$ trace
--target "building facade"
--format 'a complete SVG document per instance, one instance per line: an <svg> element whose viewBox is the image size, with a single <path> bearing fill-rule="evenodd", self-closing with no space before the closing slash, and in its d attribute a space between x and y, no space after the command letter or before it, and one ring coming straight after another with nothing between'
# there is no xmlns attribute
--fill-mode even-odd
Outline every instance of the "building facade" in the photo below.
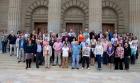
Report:
<svg viewBox="0 0 140 83"><path fill-rule="evenodd" d="M0 0L0 31L6 31L8 32L12 30L15 31L21 30L30 32L34 30L38 31L47 32L47 31L62 32L64 29L68 31L71 29L78 32L87 28L91 31L93 30L97 32L110 30L112 31L116 30L120 33L128 32L132 32L136 34L136 35L140 37L139 29L140 23L140 0Z"/></svg>

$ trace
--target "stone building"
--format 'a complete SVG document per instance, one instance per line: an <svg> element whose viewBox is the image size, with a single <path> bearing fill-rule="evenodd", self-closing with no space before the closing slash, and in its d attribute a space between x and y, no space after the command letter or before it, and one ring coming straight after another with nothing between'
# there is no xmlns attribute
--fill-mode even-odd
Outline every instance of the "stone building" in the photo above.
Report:
<svg viewBox="0 0 140 83"><path fill-rule="evenodd" d="M112 31L116 30L120 33L128 32L132 32L136 34L136 35L140 37L139 29L140 23L140 0L0 0L0 31L8 31L8 32L12 30L15 31L21 30L25 31L29 31L31 32L33 30L45 32L43 31L49 31L60 32L64 29L68 31L72 28L72 29L76 31L85 30L83 29L88 27L89 31L94 30L97 32L102 31L106 31L109 29Z"/></svg>

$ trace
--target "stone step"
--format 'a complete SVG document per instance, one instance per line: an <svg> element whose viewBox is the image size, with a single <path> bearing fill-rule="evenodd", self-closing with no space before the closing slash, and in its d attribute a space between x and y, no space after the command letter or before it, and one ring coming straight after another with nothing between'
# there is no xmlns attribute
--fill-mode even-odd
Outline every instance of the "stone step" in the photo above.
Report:
<svg viewBox="0 0 140 83"><path fill-rule="evenodd" d="M17 56L10 56L7 54L0 54L0 69L10 69L21 70L25 69L25 63L21 62L21 63L16 62L18 61L16 57ZM140 59L136 62L138 63L134 65L130 65L130 71L135 72L140 72ZM108 67L104 66L103 67L103 72L106 71L104 72L109 72L109 71ZM54 67L53 66L51 70L61 70L61 68ZM96 71L96 70L95 66L91 66L91 71ZM32 63L32 68L30 69L36 69L35 64L36 63ZM44 67L45 66L40 66L40 69L43 69ZM70 67L69 70L71 70Z"/></svg>

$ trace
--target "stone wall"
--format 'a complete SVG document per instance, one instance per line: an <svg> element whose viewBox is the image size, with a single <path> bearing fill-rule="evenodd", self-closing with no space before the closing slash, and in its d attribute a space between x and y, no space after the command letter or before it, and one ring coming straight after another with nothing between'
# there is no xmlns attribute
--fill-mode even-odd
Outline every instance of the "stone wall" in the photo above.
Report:
<svg viewBox="0 0 140 83"><path fill-rule="evenodd" d="M0 32L5 31L7 31L8 23L8 4L9 0L0 0Z"/></svg>
<svg viewBox="0 0 140 83"><path fill-rule="evenodd" d="M129 0L101 0L104 1L110 1L114 3L120 8L122 12L118 12L121 13L123 13L123 16L121 16L125 19L119 19L122 21L119 26L119 31L121 32L125 32L129 31L129 27L128 29L129 25ZM5 29L5 28L9 27L7 26L8 24L8 12L9 0L0 0L0 29L2 30L4 26L4 29L6 30L8 29ZM39 0L22 0L21 11L21 30L28 30L30 29L27 29L31 27L26 28L26 22L25 24L26 20L26 17L27 11L34 1L41 1ZM80 1L84 3L88 7L89 0L76 0L77 2ZM68 1L72 1L70 0L62 0L62 4ZM45 0L40 0L43 1ZM87 10L88 12L88 9Z"/></svg>

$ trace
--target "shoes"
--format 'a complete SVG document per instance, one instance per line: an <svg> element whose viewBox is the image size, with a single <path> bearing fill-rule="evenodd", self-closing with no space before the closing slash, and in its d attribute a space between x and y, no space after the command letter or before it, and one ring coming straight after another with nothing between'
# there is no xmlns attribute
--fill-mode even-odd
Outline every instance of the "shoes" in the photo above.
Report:
<svg viewBox="0 0 140 83"><path fill-rule="evenodd" d="M18 61L19 64L21 61Z"/></svg>
<svg viewBox="0 0 140 83"><path fill-rule="evenodd" d="M26 71L28 68L29 67L25 67Z"/></svg>
<svg viewBox="0 0 140 83"><path fill-rule="evenodd" d="M90 68L86 68L89 70L90 70Z"/></svg>
<svg viewBox="0 0 140 83"><path fill-rule="evenodd" d="M71 69L76 69L72 67Z"/></svg>

